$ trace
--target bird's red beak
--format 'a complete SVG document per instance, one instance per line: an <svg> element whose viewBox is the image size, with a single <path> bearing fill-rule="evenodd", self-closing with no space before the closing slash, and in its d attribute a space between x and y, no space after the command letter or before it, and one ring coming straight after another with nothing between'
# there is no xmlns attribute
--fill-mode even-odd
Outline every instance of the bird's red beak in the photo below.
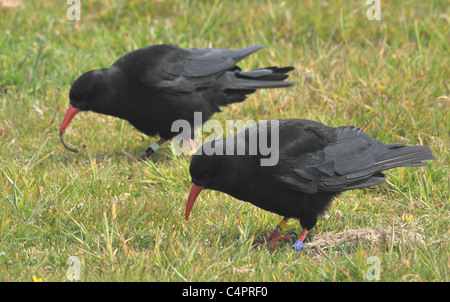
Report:
<svg viewBox="0 0 450 302"><path fill-rule="evenodd" d="M69 150L73 152L79 152L76 148L65 142L63 134L69 124L73 118L80 110L81 109L76 108L71 105L70 105L65 115L59 131L60 137L60 139L63 145Z"/></svg>
<svg viewBox="0 0 450 302"><path fill-rule="evenodd" d="M189 194L187 204L186 203L185 219L188 220L192 208L197 198L200 193L204 188L203 186L198 186L194 184L192 184Z"/></svg>

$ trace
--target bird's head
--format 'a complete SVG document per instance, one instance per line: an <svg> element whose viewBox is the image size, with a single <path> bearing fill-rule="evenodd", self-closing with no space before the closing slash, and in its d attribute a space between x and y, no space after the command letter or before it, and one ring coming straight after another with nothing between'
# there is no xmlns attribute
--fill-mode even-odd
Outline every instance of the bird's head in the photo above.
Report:
<svg viewBox="0 0 450 302"><path fill-rule="evenodd" d="M221 155L215 154L209 155L205 154L204 150L205 146L209 146L223 142L221 140L205 143L192 157L189 169L192 181L191 189L190 190L186 207L185 216L186 220L188 220L191 210L198 196L203 189L210 189L225 192L229 192L230 188L236 181L235 177L237 173L237 170L234 164L238 161L233 161L231 157L227 155Z"/></svg>
<svg viewBox="0 0 450 302"><path fill-rule="evenodd" d="M106 69L95 69L87 72L81 75L73 84L69 93L70 104L60 128L60 138L64 146L68 149L74 152L79 152L76 148L66 143L64 139L63 134L73 118L78 112L90 110L98 112L100 108L104 107L106 102L108 101L108 96L111 92L111 87L109 87L107 79Z"/></svg>
<svg viewBox="0 0 450 302"><path fill-rule="evenodd" d="M106 69L96 69L87 72L81 75L73 84L70 90L69 95L70 101L70 105L83 111L89 110L93 110L100 104L104 102L104 100L108 93L109 88L107 84L107 78Z"/></svg>

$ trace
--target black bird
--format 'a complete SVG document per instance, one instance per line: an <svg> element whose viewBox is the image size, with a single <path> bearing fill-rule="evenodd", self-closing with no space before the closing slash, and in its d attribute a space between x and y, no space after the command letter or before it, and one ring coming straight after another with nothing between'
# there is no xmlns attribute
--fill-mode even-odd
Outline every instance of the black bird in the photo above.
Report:
<svg viewBox="0 0 450 302"><path fill-rule="evenodd" d="M60 128L60 137L64 146L75 153L79 151L65 142L63 134L73 117L80 111L92 111L124 119L131 123L135 128L149 136L159 135L161 139L148 148L141 156L146 157L158 150L160 144L176 136L180 132L171 132L172 122L180 119L188 121L193 131L194 112L201 112L204 123L213 113L220 112L219 107L245 100L247 95L253 93L260 88L275 88L293 86L293 82L284 81L293 67L271 67L243 72L235 63L265 47L257 45L235 50L204 48L183 49L172 45L154 45L135 50L119 58L111 67L89 71L81 75L73 84L69 92L70 104Z"/></svg>
<svg viewBox="0 0 450 302"><path fill-rule="evenodd" d="M369 137L367 133L353 126L330 127L318 122L300 119L287 119L256 124L245 129L233 137L207 142L193 155L190 165L190 173L192 180L192 186L188 198L185 215L186 221L198 195L202 189L211 189L226 193L236 198L253 204L263 209L283 216L283 219L267 239L274 246L278 240L289 240L291 235L280 236L280 232L290 217L299 220L303 230L294 247L300 250L308 231L316 225L318 215L325 210L335 196L344 191L375 186L386 182L382 171L397 167L415 167L427 165L422 161L435 159L427 146L406 146L402 143L386 144ZM267 152L263 153L254 138L268 140L268 146L279 144L272 151L278 160L277 164L263 166L261 159L270 157ZM258 151L250 155L256 143L259 147Z"/></svg>

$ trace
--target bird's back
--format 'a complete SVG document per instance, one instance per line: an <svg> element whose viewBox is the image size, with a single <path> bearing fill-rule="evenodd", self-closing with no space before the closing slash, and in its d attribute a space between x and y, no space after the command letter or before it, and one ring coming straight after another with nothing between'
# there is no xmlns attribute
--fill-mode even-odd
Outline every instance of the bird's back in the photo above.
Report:
<svg viewBox="0 0 450 302"><path fill-rule="evenodd" d="M332 128L316 122L312 123L301 120L291 120L286 126L280 129L280 165L277 167L279 171L278 176L281 181L292 189L310 193L321 192L340 192L348 190L365 188L381 184L386 180L381 172L396 167L413 167L427 165L423 161L434 159L428 146L406 146L402 143L386 144L375 139L370 138L368 134L361 129L351 126ZM288 138L282 141L283 137Z"/></svg>
<svg viewBox="0 0 450 302"><path fill-rule="evenodd" d="M176 120L182 119L188 121L193 127L194 117L194 112L201 112L203 123L213 114L220 111L219 107L238 102L244 101L248 95L260 88L290 87L295 83L283 81L289 76L285 75L294 68L290 67L279 68L273 67L243 72L235 64L255 52L263 48L260 44L234 50L207 48L200 48L184 49L171 45L154 45L135 50L118 59L111 67L120 70L122 74L121 78L127 84L117 83L117 103L136 109L130 110L131 114L119 117L126 119L139 130L149 135L154 135L158 133L165 139L169 139L179 133L172 133L170 125ZM119 92L125 87L126 91Z"/></svg>

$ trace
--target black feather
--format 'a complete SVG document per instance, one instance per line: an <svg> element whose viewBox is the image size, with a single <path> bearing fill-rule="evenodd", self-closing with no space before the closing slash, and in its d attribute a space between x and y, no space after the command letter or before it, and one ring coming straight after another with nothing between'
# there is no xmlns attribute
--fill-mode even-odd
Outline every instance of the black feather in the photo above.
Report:
<svg viewBox="0 0 450 302"><path fill-rule="evenodd" d="M305 229L311 229L316 223L318 214L322 212L335 196L343 191L370 187L382 184L385 180L382 171L397 167L412 167L425 165L424 161L435 159L427 146L406 146L402 143L386 144L369 137L367 133L355 127L329 127L317 122L299 119L278 120L278 126L262 127L260 123L249 127L230 138L214 141L215 146L228 146L233 140L235 151L242 143L248 151L251 137L272 137L274 131L279 137L278 164L271 166L262 166L260 161L263 157L260 151L255 155L219 155L207 156L200 151L212 142L207 143L193 156L190 167L190 172L194 183L229 194L234 197L286 217L298 218Z"/></svg>
<svg viewBox="0 0 450 302"><path fill-rule="evenodd" d="M70 91L70 101L72 106L81 110L88 110L125 119L140 131L150 136L158 135L167 141L179 133L172 131L172 123L177 120L185 120L194 128L194 112L202 112L202 122L207 121L213 113L220 112L221 106L244 101L249 94L253 93L258 89L288 87L295 83L283 81L288 77L286 73L292 70L292 67L272 67L249 71L243 71L235 64L264 47L259 45L255 45L235 50L204 48L183 49L172 45L154 45L135 50L121 57L109 68L90 71L80 76L73 84Z"/></svg>

